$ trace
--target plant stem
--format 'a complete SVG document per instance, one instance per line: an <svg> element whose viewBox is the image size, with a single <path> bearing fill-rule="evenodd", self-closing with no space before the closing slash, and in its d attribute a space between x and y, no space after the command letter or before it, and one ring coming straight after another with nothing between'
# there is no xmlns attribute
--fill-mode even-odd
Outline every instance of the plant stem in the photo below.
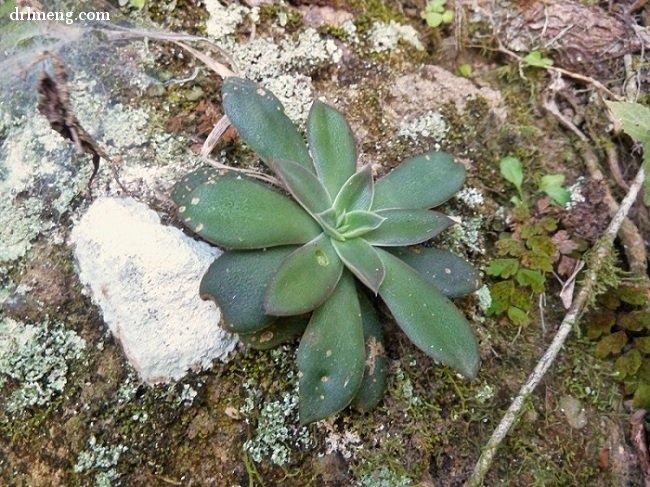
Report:
<svg viewBox="0 0 650 487"><path fill-rule="evenodd" d="M645 178L644 170L642 166L630 186L629 190L596 247L592 261L592 266L588 271L583 285L576 298L562 321L552 342L511 404L485 446L465 487L478 487L482 485L486 475L492 464L498 448L519 417L525 402L540 382L553 363L563 346L571 330L589 299L606 256L610 251L616 235L623 221L636 199Z"/></svg>

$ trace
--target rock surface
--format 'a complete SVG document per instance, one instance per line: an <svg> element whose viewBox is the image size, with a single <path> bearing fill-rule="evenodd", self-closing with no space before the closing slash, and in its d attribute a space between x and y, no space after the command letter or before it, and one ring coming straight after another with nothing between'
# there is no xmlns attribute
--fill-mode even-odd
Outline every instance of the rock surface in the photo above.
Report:
<svg viewBox="0 0 650 487"><path fill-rule="evenodd" d="M463 112L466 102L473 98L481 97L485 99L493 112L499 119L503 119L506 114L503 100L500 93L492 88L484 87L478 88L470 80L457 76L441 67L433 65L425 65L420 67L413 72L399 77L395 79L391 89L392 101L388 107L388 113L398 120L421 111L423 106L430 111L440 110L446 103L453 102L456 106L459 112ZM418 103L412 101L417 99Z"/></svg>
<svg viewBox="0 0 650 487"><path fill-rule="evenodd" d="M105 321L113 334L120 342L128 359L143 380L150 383L165 382L183 377L188 370L209 368L214 359L225 360L236 344L236 338L219 328L220 312L212 303L202 301L197 293L201 276L220 251L201 242L194 241L176 228L161 225L159 216L145 205L132 199L102 197L94 201L86 213L72 231L70 240L78 263L80 280L91 290L93 300L101 309Z"/></svg>

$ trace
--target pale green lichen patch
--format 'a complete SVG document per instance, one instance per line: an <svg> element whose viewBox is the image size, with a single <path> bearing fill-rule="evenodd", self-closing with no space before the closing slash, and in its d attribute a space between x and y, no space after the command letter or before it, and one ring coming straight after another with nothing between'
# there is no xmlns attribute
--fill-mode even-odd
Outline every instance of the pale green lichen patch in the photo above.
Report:
<svg viewBox="0 0 650 487"><path fill-rule="evenodd" d="M282 102L289 117L299 124L304 124L313 98L313 92L310 75L320 68L340 61L343 53L331 39L325 39L314 28L307 28L297 34L294 38L285 36L277 42L268 35L260 35L247 42L237 42L232 35L243 22L256 25L260 22L259 9L235 5L225 6L215 1L207 1L206 7L211 16L207 22L207 31L230 56L241 71L240 75L259 82L274 93ZM278 15L277 23L272 27L279 33L282 28L282 16Z"/></svg>
<svg viewBox="0 0 650 487"><path fill-rule="evenodd" d="M9 388L13 389L7 399L4 407L8 413L17 413L27 408L44 406L56 396L64 391L69 378L71 363L80 359L86 346L85 341L73 331L65 328L62 324L45 322L33 325L17 322L8 318L0 318L0 389Z"/></svg>
<svg viewBox="0 0 650 487"><path fill-rule="evenodd" d="M368 36L372 51L377 52L393 51L397 48L400 41L408 44L414 48L421 51L425 49L420 40L418 32L412 26L401 24L393 20L386 22L378 22L373 25Z"/></svg>
<svg viewBox="0 0 650 487"><path fill-rule="evenodd" d="M285 370L287 382L285 389L277 399L266 398L261 388L252 382L244 384L245 397L239 411L245 422L254 426L254 431L251 437L243 443L243 450L257 463L268 460L273 464L281 466L289 463L292 459L292 451L301 450L309 450L313 445L314 441L307 428L299 425L298 408L298 378L289 358L292 354L287 346L271 351L272 360Z"/></svg>
<svg viewBox="0 0 650 487"><path fill-rule="evenodd" d="M239 411L243 414L250 414L253 408L260 408L254 435L243 444L244 451L248 453L254 461L260 462L268 458L273 464L281 466L287 464L291 459L291 452L293 448L306 449L313 443L307 428L298 426L298 397L297 388L284 394L277 400L257 402L257 406L252 406L256 396L258 401L260 394L248 388L249 394L244 405Z"/></svg>
<svg viewBox="0 0 650 487"><path fill-rule="evenodd" d="M361 487L411 487L414 483L412 478L394 471L389 468L384 466L369 474L364 475L360 480L359 485Z"/></svg>
<svg viewBox="0 0 650 487"><path fill-rule="evenodd" d="M98 443L95 436L91 436L89 440L87 449L80 453L73 468L74 473L83 473L89 471L95 472L94 479L94 483L95 487L111 487L118 484L119 479L119 475L116 469L121 455L129 449L123 444L115 445L105 445Z"/></svg>
<svg viewBox="0 0 650 487"><path fill-rule="evenodd" d="M407 138L413 140L419 140L423 138L429 138L439 142L445 138L448 128L444 118L439 112L432 111L428 111L414 117L403 120L400 124L398 131L398 136Z"/></svg>
<svg viewBox="0 0 650 487"><path fill-rule="evenodd" d="M72 147L64 142L59 135L52 130L43 118L36 116L21 119L14 119L0 147L0 262L12 261L23 256L31 246L31 242L42 232L55 228L57 222L74 197L81 191L90 173L91 163L82 171L71 162L74 158Z"/></svg>

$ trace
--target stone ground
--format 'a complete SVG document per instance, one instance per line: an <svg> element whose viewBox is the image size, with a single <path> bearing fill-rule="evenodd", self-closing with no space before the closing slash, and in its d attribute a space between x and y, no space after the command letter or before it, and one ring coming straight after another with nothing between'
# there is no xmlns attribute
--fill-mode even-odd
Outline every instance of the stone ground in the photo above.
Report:
<svg viewBox="0 0 650 487"><path fill-rule="evenodd" d="M420 353L388 319L390 372L387 396L379 408L364 415L350 410L305 428L298 425L295 344L264 352L246 350L218 329L218 310L198 298L198 279L218 250L181 232L168 196L174 182L201 163L200 146L221 115L220 78L165 37L169 31L206 35L227 53L241 73L275 92L296 124L304 124L312 99L323 98L347 115L357 138L361 163L370 163L379 177L410 156L432 149L448 150L469 169L466 188L442 209L460 222L436 244L457 251L484 271L496 254L494 244L505 227L513 189L499 176L498 161L509 154L523 159L529 179L561 171L571 184L586 175L576 141L539 109L551 75L477 48L488 46L489 22L467 10L458 54L451 26L428 27L420 16L426 2L350 1L277 3L261 1L222 4L215 0L147 0L144 10L105 4L101 7L133 25L153 21L165 30L117 44L88 31L52 35L48 48L62 57L70 75L71 100L80 123L110 155L128 196L113 178L110 162L103 161L91 190L87 186L93 164L54 131L36 109L36 79L44 65L32 44L13 41L33 36L0 18L7 37L0 46L17 52L0 60L5 75L0 84L0 462L0 485L132 485L243 486L264 485L455 486L464 483L501 414L552 338L552 330L564 315L557 283L548 279L543 323L536 307L527 326L516 326L506 317L487 316L491 298L487 287L457 302L474 326L481 345L482 368L476 381L468 382ZM524 416L502 448L486 485L642 485L626 422L631 407L615 378L613 363L595 358L593 342L577 332L526 408ZM228 132L211 156L231 166L262 169L252 153ZM166 255L154 245L183 249ZM588 112L602 126L602 114ZM607 217L592 211L591 220Z"/></svg>

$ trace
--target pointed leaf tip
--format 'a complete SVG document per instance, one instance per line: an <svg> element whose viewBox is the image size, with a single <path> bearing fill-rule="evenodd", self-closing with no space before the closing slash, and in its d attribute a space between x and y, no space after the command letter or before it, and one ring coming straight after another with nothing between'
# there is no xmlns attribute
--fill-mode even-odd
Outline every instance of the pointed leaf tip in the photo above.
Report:
<svg viewBox="0 0 650 487"><path fill-rule="evenodd" d="M442 363L452 367L468 378L474 378L477 374L480 362L477 341L464 315L445 297L433 286L409 266L396 257L381 249L377 250L386 268L386 276L379 293L393 315L396 321L412 342L427 354Z"/></svg>
<svg viewBox="0 0 650 487"><path fill-rule="evenodd" d="M303 138L296 127L286 115L280 101L269 91L263 88L256 83L247 79L235 77L228 77L224 82L222 89L223 104L226 115L246 143L267 163L273 159L281 159L294 161L310 171L315 172L307 147Z"/></svg>
<svg viewBox="0 0 650 487"><path fill-rule="evenodd" d="M375 183L373 210L388 209L428 209L440 205L456 193L463 185L465 178L465 170L462 164L455 162L450 154L442 152L429 152L413 158L406 161Z"/></svg>
<svg viewBox="0 0 650 487"><path fill-rule="evenodd" d="M355 140L350 127L344 116L334 108L316 99L311 108L307 123L307 131L309 146L314 162L317 174L333 199L347 179L353 175L356 169L357 150Z"/></svg>

